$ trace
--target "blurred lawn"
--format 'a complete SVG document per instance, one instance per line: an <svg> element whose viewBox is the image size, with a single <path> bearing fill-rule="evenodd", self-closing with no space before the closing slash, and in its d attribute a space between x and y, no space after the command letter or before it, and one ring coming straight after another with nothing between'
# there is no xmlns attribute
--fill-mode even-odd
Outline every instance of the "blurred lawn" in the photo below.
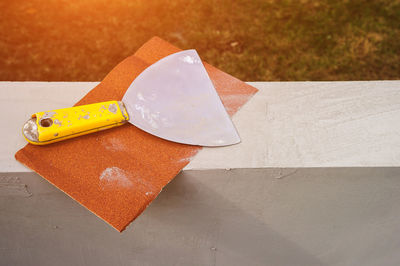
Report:
<svg viewBox="0 0 400 266"><path fill-rule="evenodd" d="M81 1L69 0L14 0L0 2L1 17L0 60L0 80L95 81L100 80L118 63L131 54L152 36L157 35L182 48L195 48L204 60L241 79L249 81L270 80L351 80L400 79L400 0L394 0L313 0L272 0L268 1L256 0L196 0L85 0Z"/></svg>

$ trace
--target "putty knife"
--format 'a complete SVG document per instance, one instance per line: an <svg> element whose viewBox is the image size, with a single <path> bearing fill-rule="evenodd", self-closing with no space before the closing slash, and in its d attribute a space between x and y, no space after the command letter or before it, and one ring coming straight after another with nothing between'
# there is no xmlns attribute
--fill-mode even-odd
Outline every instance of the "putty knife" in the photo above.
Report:
<svg viewBox="0 0 400 266"><path fill-rule="evenodd" d="M195 50L188 50L172 54L158 61L147 68L133 81L123 97L122 101L110 101L55 110L35 113L23 126L23 135L28 142L38 145L44 145L118 126L128 122L151 134L170 141L187 144L205 146L223 146L235 144L240 142L240 138L221 101L204 67L200 58Z"/></svg>

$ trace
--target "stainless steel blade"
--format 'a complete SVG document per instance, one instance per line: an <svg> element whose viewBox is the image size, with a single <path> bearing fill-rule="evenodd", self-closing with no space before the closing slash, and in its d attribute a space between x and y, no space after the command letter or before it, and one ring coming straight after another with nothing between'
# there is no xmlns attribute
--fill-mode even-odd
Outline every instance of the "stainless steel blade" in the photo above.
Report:
<svg viewBox="0 0 400 266"><path fill-rule="evenodd" d="M223 146L235 144L240 142L240 138L217 93L207 73L199 56L195 50L186 50L168 56L151 65L138 76L129 87L122 100L126 107L132 124L145 131L161 138L180 143L205 146Z"/></svg>

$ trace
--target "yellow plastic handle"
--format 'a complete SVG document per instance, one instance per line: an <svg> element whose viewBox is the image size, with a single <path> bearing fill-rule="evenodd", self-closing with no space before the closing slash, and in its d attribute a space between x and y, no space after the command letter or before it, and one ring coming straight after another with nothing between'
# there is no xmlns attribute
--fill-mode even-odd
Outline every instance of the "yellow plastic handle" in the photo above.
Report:
<svg viewBox="0 0 400 266"><path fill-rule="evenodd" d="M118 101L108 101L104 102L79 106L43 112L39 112L32 115L31 119L26 122L23 128L23 135L28 142L37 145L44 145L83 135L118 126L123 124L130 119L122 102Z"/></svg>

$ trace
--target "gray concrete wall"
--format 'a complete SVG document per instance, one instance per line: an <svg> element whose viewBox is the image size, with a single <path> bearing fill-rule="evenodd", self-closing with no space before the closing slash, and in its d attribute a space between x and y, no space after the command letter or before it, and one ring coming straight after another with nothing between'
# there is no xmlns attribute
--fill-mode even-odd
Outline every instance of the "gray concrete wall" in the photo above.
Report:
<svg viewBox="0 0 400 266"><path fill-rule="evenodd" d="M204 265L302 265L306 266L319 265L400 265L400 168L312 168L308 169L258 169L186 171L177 176L139 218L131 224L125 232L119 233L43 179L34 173L0 173L0 265Z"/></svg>

